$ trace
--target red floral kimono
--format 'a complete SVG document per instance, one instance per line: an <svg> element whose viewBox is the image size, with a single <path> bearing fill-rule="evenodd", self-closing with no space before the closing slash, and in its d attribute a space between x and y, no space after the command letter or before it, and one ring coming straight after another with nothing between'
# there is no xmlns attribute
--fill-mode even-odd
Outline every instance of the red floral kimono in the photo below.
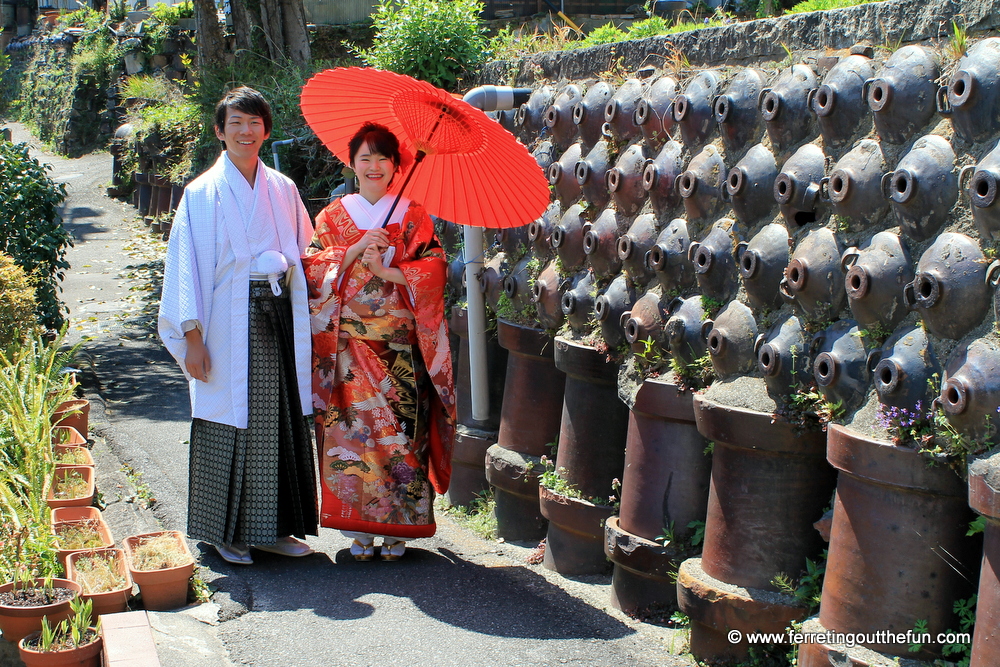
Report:
<svg viewBox="0 0 1000 667"><path fill-rule="evenodd" d="M396 250L391 265L403 270L407 286L381 280L361 265L360 258L347 267L343 266L344 253L365 233L357 227L338 199L316 217L316 238L323 249L303 259L308 284L313 338L313 401L317 416L317 432L322 484L321 526L405 538L427 537L434 534L433 495L448 490L455 419L453 379L443 297L447 264L429 216L420 205L411 203L400 223L385 227Z"/></svg>

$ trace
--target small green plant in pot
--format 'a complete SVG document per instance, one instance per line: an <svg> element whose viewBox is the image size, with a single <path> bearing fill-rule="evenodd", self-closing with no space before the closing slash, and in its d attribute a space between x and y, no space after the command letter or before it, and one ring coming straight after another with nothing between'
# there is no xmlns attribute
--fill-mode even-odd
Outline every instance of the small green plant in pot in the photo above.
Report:
<svg viewBox="0 0 1000 667"><path fill-rule="evenodd" d="M95 491L94 480L94 469L89 466L64 466L56 470L49 493L47 501L51 508L78 506L86 507L92 504Z"/></svg>
<svg viewBox="0 0 1000 667"><path fill-rule="evenodd" d="M80 592L80 585L68 580L52 578L36 579L27 568L20 568L13 581L0 586L0 630L8 641L15 643L33 632L40 631L42 627L42 619L47 617L51 622L58 623L68 618L71 614L70 604Z"/></svg>
<svg viewBox="0 0 1000 667"><path fill-rule="evenodd" d="M19 643L19 652L22 660L27 667L100 667L103 642L100 633L100 620L95 626L91 625L93 618L92 601L77 598L71 604L72 616L54 625L44 618L41 631L23 638Z"/></svg>

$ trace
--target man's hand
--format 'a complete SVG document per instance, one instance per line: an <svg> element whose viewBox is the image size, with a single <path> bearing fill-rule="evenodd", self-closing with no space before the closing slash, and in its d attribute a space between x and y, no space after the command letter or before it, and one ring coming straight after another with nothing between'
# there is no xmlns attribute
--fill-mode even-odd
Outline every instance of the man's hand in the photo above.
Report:
<svg viewBox="0 0 1000 667"><path fill-rule="evenodd" d="M197 380L207 383L211 367L210 356L208 350L203 341L200 330L196 328L185 333L185 337L187 341L188 347L185 359L185 366L188 373Z"/></svg>

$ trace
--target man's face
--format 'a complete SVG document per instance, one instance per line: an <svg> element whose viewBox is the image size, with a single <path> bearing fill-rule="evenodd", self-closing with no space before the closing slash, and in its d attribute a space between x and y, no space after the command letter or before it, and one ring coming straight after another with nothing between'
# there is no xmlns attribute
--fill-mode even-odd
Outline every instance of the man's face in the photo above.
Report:
<svg viewBox="0 0 1000 667"><path fill-rule="evenodd" d="M270 135L265 129L263 118L234 109L227 109L226 120L221 132L219 128L215 129L217 137L226 144L230 157L247 160L253 159L257 156L264 141L268 139Z"/></svg>

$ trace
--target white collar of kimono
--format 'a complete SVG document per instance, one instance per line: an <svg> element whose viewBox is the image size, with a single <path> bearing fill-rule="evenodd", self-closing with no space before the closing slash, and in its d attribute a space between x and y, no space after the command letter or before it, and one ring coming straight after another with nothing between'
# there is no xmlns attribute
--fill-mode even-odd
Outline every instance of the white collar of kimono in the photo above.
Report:
<svg viewBox="0 0 1000 667"><path fill-rule="evenodd" d="M222 152L225 180L234 195L244 222L248 224L255 214L259 198L267 195L267 190L262 162L259 157L254 182L252 186L239 169L228 156L228 151Z"/></svg>
<svg viewBox="0 0 1000 667"><path fill-rule="evenodd" d="M341 202L359 230L368 230L381 226L396 196L395 194L386 194L376 203L372 204L359 194L351 194L342 197ZM410 200L402 196L388 224L401 223L404 216L410 204Z"/></svg>
<svg viewBox="0 0 1000 667"><path fill-rule="evenodd" d="M228 151L223 151L222 154L225 158L225 168L227 172L227 177L237 173L241 176L241 180L248 188L251 187L249 183L232 160L228 155ZM258 155L257 162L257 166L253 188L256 189L257 185L261 184L264 177L260 167L262 162Z"/></svg>

